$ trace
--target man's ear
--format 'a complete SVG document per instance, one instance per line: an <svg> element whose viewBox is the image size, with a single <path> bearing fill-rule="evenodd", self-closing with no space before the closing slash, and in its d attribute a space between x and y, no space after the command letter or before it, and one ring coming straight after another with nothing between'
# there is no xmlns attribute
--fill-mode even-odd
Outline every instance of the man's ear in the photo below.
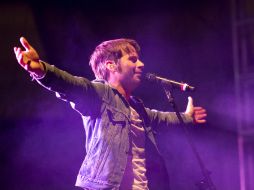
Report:
<svg viewBox="0 0 254 190"><path fill-rule="evenodd" d="M114 61L107 61L106 63L106 67L109 71L113 72L116 71L116 65Z"/></svg>

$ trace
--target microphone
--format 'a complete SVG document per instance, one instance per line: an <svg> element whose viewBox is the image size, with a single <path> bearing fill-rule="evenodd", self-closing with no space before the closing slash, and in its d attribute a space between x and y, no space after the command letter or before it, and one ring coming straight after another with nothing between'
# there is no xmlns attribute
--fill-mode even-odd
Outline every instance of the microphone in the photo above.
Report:
<svg viewBox="0 0 254 190"><path fill-rule="evenodd" d="M156 82L162 84L168 85L173 88L178 89L182 91L194 91L195 89L196 88L185 83L176 82L176 81L164 78L161 77L151 73L147 73L145 78L149 81L152 82Z"/></svg>

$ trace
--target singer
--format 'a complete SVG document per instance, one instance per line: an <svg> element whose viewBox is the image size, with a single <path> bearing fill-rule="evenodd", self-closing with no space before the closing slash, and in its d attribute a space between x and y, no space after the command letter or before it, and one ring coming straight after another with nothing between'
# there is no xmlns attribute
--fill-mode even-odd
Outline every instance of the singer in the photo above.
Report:
<svg viewBox="0 0 254 190"><path fill-rule="evenodd" d="M41 60L37 52L24 37L20 37L20 41L25 50L20 47L14 47L14 51L19 64L41 85L48 90L56 93L57 97L71 104L72 108L78 112L83 120L86 137L86 155L77 176L76 186L88 190L119 190L117 189L126 190L169 190L168 178L165 167L156 164L155 161L162 162L154 134L159 131L159 126L172 127L179 125L179 120L174 112L164 112L150 109L144 106L140 99L132 96L132 91L140 85L144 63L140 60L139 55L140 47L136 41L129 39L116 39L103 42L96 47L90 58L90 65L95 76L96 80L90 81L87 78L74 76L60 69ZM192 98L189 98L187 108L185 112L181 114L185 123L206 123L206 110L201 107L194 107ZM151 145L157 154L147 154L152 148L146 149ZM156 173L152 172L156 166Z"/></svg>

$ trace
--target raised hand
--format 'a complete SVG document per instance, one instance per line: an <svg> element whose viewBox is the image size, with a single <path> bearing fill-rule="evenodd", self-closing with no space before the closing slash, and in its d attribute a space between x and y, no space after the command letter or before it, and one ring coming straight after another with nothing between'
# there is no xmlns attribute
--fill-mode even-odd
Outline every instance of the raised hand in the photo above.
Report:
<svg viewBox="0 0 254 190"><path fill-rule="evenodd" d="M206 110L204 108L200 107L194 107L193 102L193 101L192 97L188 97L188 102L187 107L185 113L189 115L193 118L194 123L205 123L206 121L206 115L207 117Z"/></svg>
<svg viewBox="0 0 254 190"><path fill-rule="evenodd" d="M24 69L33 74L37 76L35 77L41 77L45 74L45 70L42 64L42 63L39 62L39 56L37 52L28 42L23 36L22 38L21 36L20 41L25 50L23 50L19 47L14 47L14 52L18 61L18 62Z"/></svg>

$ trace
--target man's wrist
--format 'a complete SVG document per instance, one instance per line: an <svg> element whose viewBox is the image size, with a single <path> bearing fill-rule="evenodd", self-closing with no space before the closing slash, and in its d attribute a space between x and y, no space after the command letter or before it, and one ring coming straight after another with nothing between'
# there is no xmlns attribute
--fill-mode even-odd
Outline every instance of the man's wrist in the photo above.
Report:
<svg viewBox="0 0 254 190"><path fill-rule="evenodd" d="M40 79L44 78L47 72L47 68L43 61L39 60L38 62L40 66L38 70L36 71L30 72L30 76L34 79L40 80Z"/></svg>

